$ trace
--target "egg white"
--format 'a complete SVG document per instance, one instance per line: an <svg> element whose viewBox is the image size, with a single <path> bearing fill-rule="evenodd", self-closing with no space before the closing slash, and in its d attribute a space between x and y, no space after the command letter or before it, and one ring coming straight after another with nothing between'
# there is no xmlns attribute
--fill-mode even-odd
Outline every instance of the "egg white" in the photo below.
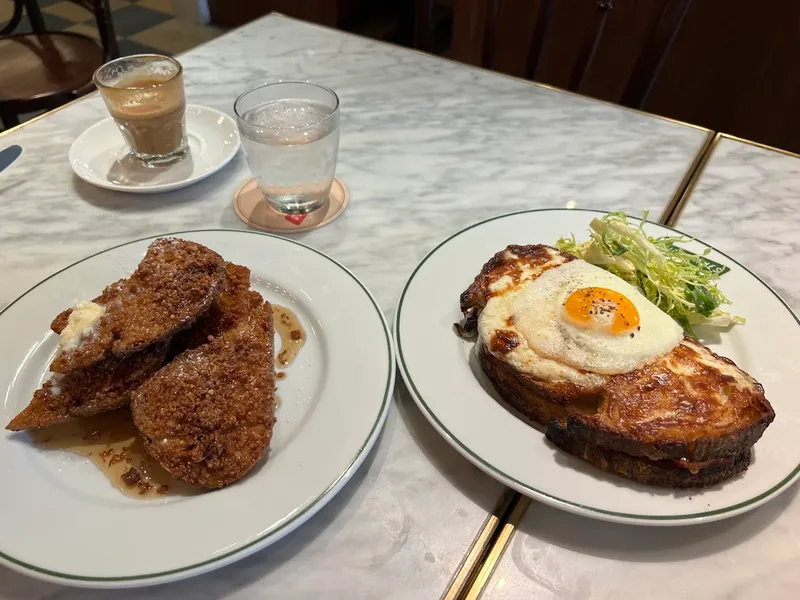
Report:
<svg viewBox="0 0 800 600"><path fill-rule="evenodd" d="M501 357L519 370L546 380L567 380L590 385L596 383L591 374L610 375L631 372L652 363L675 348L683 337L682 329L673 319L650 302L634 287L612 274L578 259L547 270L535 278L507 287L489 299L478 320L479 337L487 343L498 330L514 331L522 342L519 346ZM632 338L628 333L616 335L606 330L581 328L565 319L563 307L567 297L577 289L599 287L614 290L628 298L639 313L640 329L635 331Z"/></svg>

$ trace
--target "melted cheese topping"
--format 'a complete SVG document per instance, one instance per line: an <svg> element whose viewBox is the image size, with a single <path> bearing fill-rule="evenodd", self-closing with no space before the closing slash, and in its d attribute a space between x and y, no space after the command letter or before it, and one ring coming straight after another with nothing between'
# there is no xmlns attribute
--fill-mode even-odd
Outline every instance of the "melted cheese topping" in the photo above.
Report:
<svg viewBox="0 0 800 600"><path fill-rule="evenodd" d="M520 371L529 373L542 380L566 380L590 386L598 383L592 374L607 375L631 372L653 362L675 348L682 339L682 328L643 296L637 289L614 275L577 259L547 270L535 278L521 281L516 286L498 286L478 318L478 332L485 345L491 349L491 341L496 331L513 332L521 343L500 357Z"/></svg>

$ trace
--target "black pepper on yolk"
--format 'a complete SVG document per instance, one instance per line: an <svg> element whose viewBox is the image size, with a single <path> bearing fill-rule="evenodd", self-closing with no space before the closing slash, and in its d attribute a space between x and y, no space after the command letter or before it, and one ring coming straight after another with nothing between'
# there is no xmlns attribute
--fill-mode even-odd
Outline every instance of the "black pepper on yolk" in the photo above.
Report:
<svg viewBox="0 0 800 600"><path fill-rule="evenodd" d="M632 302L622 294L610 289L598 287L589 287L577 290L570 294L565 301L564 310L567 317L574 325L583 329L605 329L616 335L623 335L637 330L640 322L638 311Z"/></svg>

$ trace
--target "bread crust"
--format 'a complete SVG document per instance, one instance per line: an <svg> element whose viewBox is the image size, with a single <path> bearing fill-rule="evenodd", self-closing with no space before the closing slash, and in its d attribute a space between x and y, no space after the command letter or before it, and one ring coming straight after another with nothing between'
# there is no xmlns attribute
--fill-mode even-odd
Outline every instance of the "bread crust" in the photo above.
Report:
<svg viewBox="0 0 800 600"><path fill-rule="evenodd" d="M175 334L192 326L220 295L225 281L226 269L225 261L215 252L197 243L173 238L159 238L150 245L143 259L130 277L110 284L94 302L105 306L106 311L96 324L92 333L77 346L59 353L49 367L52 372L65 374L77 369L84 369L109 357L124 358L151 345L169 341ZM57 316L51 324L53 330L60 334L67 322L72 309L68 309Z"/></svg>
<svg viewBox="0 0 800 600"><path fill-rule="evenodd" d="M268 302L264 302L235 326L205 344L183 353L156 373L132 394L131 409L134 422L144 438L144 449L171 474L195 487L220 488L241 479L257 464L269 446L276 421L275 410L274 329L272 307Z"/></svg>
<svg viewBox="0 0 800 600"><path fill-rule="evenodd" d="M643 368L628 373L594 377L600 384L592 385L563 380L541 380L517 369L502 357L516 346L508 336L514 332L495 331L491 340L478 339L477 353L481 367L505 401L522 414L547 428L548 434L558 446L602 468L642 482L671 487L690 487L713 484L748 468L750 450L776 416L760 384L729 360L716 354L696 341L686 338L671 352ZM480 312L495 292L498 282L507 282L519 268L512 265L521 261L530 276L532 261L540 274L553 262L555 267L569 261L561 252L545 246L510 246L488 261L473 283L461 296L461 307L465 317L464 330L474 332ZM699 471L710 471L701 477L691 471L699 466Z"/></svg>

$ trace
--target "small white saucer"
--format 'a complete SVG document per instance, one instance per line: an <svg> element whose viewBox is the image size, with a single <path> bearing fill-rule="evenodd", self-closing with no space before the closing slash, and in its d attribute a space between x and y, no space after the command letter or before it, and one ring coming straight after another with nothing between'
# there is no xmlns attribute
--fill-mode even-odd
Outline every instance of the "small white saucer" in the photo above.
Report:
<svg viewBox="0 0 800 600"><path fill-rule="evenodd" d="M95 124L82 133L71 146L69 154L70 165L77 176L89 183L107 189L135 193L153 193L169 191L188 186L216 172L227 164L237 152L241 144L235 120L216 109L195 105L187 105L186 112L187 137L190 150L189 155L181 161L165 167L147 168L133 158L114 121L111 117Z"/></svg>

